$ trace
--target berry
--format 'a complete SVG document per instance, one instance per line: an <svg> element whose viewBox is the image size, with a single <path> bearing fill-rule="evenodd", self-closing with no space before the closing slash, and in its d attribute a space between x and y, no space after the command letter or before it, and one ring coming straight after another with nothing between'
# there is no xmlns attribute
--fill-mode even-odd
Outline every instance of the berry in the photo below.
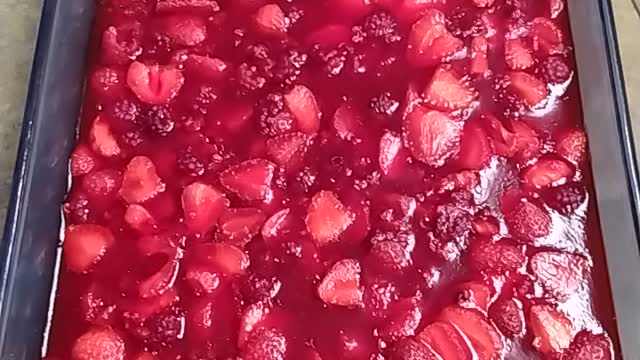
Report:
<svg viewBox="0 0 640 360"><path fill-rule="evenodd" d="M321 245L337 241L341 235L354 220L354 215L346 209L335 194L329 191L321 191L314 196L308 208L306 220L307 228L313 238Z"/></svg>
<svg viewBox="0 0 640 360"><path fill-rule="evenodd" d="M368 37L375 38L382 40L388 44L392 44L401 40L401 36L398 30L398 24L391 14L381 11L370 15L365 19L364 26L364 31Z"/></svg>
<svg viewBox="0 0 640 360"><path fill-rule="evenodd" d="M90 329L76 340L71 351L71 358L74 360L123 360L125 357L125 344L120 335L108 328L96 328Z"/></svg>
<svg viewBox="0 0 640 360"><path fill-rule="evenodd" d="M349 307L362 305L363 293L360 283L361 273L361 268L359 263L355 260L350 259L346 259L335 263L318 286L318 295L325 303L329 304Z"/></svg>
<svg viewBox="0 0 640 360"><path fill-rule="evenodd" d="M566 184L555 187L548 188L542 193L542 197L547 205L553 209L564 215L568 215L573 213L586 202L588 194L586 193L586 189L580 184L571 182Z"/></svg>
<svg viewBox="0 0 640 360"><path fill-rule="evenodd" d="M569 80L572 76L572 71L561 56L551 56L543 61L540 66L540 71L542 75L543 79L552 84L563 84Z"/></svg>
<svg viewBox="0 0 640 360"><path fill-rule="evenodd" d="M193 177L202 176L205 172L205 164L199 159L190 151L186 149L186 151L181 152L177 159L177 165L180 170L187 175Z"/></svg>
<svg viewBox="0 0 640 360"><path fill-rule="evenodd" d="M369 106L373 111L376 114L387 118L392 116L400 106L400 103L392 97L392 94L388 92L383 92L383 93L371 99Z"/></svg>
<svg viewBox="0 0 640 360"><path fill-rule="evenodd" d="M426 107L418 106L404 119L403 128L404 143L416 159L433 167L439 167L443 165L448 158L452 156L458 151L460 139L462 134L462 124L450 118L447 114L425 108Z"/></svg>
<svg viewBox="0 0 640 360"><path fill-rule="evenodd" d="M88 270L103 257L115 241L114 237L109 229L99 225L85 224L80 225L70 225L65 231L63 246L65 263L70 270L81 273Z"/></svg>
<svg viewBox="0 0 640 360"><path fill-rule="evenodd" d="M167 107L159 106L152 106L147 112L146 117L149 124L150 130L155 134L162 136L166 136L174 130L175 124L170 111Z"/></svg>
<svg viewBox="0 0 640 360"><path fill-rule="evenodd" d="M227 201L223 193L211 186L201 182L195 182L185 187L182 194L182 205L184 212L185 221L187 225L192 231L199 232L205 232L215 226L216 222L226 209L227 205Z"/></svg>

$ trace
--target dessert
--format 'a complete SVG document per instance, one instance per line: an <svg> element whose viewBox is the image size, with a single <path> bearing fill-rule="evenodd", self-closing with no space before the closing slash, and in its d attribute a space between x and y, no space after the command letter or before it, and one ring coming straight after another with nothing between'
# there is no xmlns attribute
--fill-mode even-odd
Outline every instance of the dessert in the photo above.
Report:
<svg viewBox="0 0 640 360"><path fill-rule="evenodd" d="M601 274L604 266L567 15L564 0L289 0L99 0L78 142L70 158L71 187L63 208L65 218L61 267L45 359L97 360L208 359L278 360L383 360L614 359L618 346L607 278Z"/></svg>

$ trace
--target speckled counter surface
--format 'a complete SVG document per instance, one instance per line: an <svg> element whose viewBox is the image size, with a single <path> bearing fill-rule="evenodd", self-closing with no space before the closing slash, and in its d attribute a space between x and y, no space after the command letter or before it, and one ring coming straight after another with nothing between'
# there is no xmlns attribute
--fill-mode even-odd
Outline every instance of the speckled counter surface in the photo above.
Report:
<svg viewBox="0 0 640 360"><path fill-rule="evenodd" d="M0 0L0 229L4 223L7 202L10 194L11 182L21 120L27 88L41 5L44 0ZM640 43L636 40L640 29L640 21L634 12L631 0L613 0L615 9L621 51L623 58L627 88L635 130L637 143L640 138L640 81L640 63L636 61L640 56Z"/></svg>

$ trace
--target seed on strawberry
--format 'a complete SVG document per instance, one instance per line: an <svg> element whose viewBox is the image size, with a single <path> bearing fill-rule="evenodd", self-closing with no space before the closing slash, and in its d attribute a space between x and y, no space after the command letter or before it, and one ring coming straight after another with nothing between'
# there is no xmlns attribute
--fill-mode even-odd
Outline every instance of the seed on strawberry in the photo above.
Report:
<svg viewBox="0 0 640 360"><path fill-rule="evenodd" d="M551 218L547 212L537 205L527 200L520 200L512 204L508 204L504 213L506 224L511 233L516 239L527 242L533 242L537 239L548 235L551 229Z"/></svg>
<svg viewBox="0 0 640 360"><path fill-rule="evenodd" d="M583 162L586 156L587 139L584 130L572 128L561 132L557 138L557 151L559 155L575 164L579 164Z"/></svg>
<svg viewBox="0 0 640 360"><path fill-rule="evenodd" d="M71 358L74 360L123 360L125 357L125 343L122 337L114 331L108 328L100 328L96 327L90 329L78 338L73 345L71 352Z"/></svg>

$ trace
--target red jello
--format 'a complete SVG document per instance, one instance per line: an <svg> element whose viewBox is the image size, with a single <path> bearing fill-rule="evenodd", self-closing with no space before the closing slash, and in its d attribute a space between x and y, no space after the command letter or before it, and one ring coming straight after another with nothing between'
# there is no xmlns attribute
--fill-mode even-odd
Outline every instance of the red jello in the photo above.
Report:
<svg viewBox="0 0 640 360"><path fill-rule="evenodd" d="M99 0L79 139L69 165L73 184L66 199L63 257L47 350L47 359L94 360L234 359L253 360L383 360L614 359L619 350L595 206L565 0Z"/></svg>

